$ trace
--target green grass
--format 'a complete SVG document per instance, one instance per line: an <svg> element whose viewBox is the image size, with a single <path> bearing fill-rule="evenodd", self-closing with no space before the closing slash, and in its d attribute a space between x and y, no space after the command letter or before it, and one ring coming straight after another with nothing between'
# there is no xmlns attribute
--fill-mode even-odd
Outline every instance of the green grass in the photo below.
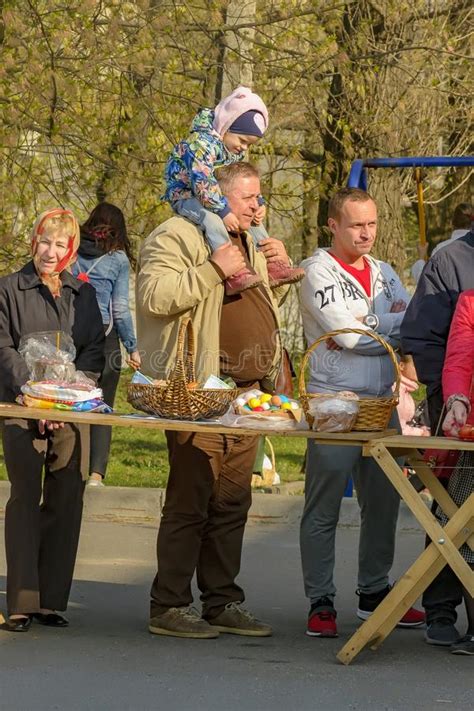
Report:
<svg viewBox="0 0 474 711"><path fill-rule="evenodd" d="M168 476L168 467L166 441L163 431L146 430L118 427L113 432L111 451L107 473L107 485L114 486L165 487ZM301 467L307 440L301 438L271 437L276 457L276 468L283 482L295 481L303 478ZM126 371L122 375L115 403L115 410L120 413L129 413L133 409L126 401L126 388L131 373ZM7 479L2 450L0 445L0 479Z"/></svg>

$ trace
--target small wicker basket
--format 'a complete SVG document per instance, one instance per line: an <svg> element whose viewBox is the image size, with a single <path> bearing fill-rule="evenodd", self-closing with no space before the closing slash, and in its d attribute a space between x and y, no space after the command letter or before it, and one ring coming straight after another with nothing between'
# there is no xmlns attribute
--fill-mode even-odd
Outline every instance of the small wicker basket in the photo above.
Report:
<svg viewBox="0 0 474 711"><path fill-rule="evenodd" d="M216 417L225 413L233 400L237 397L240 391L234 388L230 389L214 389L190 388L189 384L195 384L194 349L194 334L191 319L187 319L181 323L178 336L177 352L175 365L169 379L165 385L141 384L129 383L127 400L135 408L150 414L169 419L195 420Z"/></svg>
<svg viewBox="0 0 474 711"><path fill-rule="evenodd" d="M398 403L400 384L400 371L397 358L393 349L384 339L375 332L361 329L352 329L347 328L332 331L324 334L320 337L308 348L303 357L299 377L299 396L308 424L312 427L314 422L314 418L309 411L309 402L313 399L323 395L315 393L306 393L305 370L312 352L320 345L329 339L339 335L353 333L371 337L387 350L393 364L395 373L395 388L393 394L389 397L363 398L359 399L359 412L352 431L382 431L387 428L393 410Z"/></svg>

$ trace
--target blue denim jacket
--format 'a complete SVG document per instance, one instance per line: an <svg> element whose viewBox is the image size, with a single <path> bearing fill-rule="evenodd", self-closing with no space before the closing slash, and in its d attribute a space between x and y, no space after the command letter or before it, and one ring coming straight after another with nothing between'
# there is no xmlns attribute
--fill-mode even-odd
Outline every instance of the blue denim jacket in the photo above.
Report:
<svg viewBox="0 0 474 711"><path fill-rule="evenodd" d="M89 274L89 281L94 286L104 326L110 325L111 319L126 350L129 354L136 350L137 344L133 322L129 306L129 282L130 264L125 252L120 250L109 253L102 257L87 258L78 254L77 260L72 268L73 275L77 276L80 272L87 272L91 270Z"/></svg>

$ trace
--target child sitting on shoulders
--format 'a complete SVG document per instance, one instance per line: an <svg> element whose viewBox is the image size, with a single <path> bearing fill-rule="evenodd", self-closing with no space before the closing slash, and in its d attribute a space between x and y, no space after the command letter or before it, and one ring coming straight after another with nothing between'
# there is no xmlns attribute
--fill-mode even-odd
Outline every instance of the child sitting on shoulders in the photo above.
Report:
<svg viewBox="0 0 474 711"><path fill-rule="evenodd" d="M165 171L166 189L164 199L169 202L174 211L201 227L212 252L230 242L227 232L239 232L239 226L236 216L232 213L220 189L215 172L220 167L243 160L245 151L262 137L268 126L268 111L262 99L246 87L238 87L213 109L201 109L192 122L190 135L175 146L168 160ZM298 281L304 277L304 270L276 262L269 262L267 266L271 288ZM261 283L261 278L249 267L226 279L226 295L231 296ZM268 235L262 224L265 208L261 197L261 204L250 231L256 245L264 245Z"/></svg>

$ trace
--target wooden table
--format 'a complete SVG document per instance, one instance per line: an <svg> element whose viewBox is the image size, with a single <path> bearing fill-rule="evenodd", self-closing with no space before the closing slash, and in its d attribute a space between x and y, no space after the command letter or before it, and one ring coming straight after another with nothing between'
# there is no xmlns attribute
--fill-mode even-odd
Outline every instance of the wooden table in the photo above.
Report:
<svg viewBox="0 0 474 711"><path fill-rule="evenodd" d="M432 541L415 562L397 582L391 591L370 616L337 654L337 658L344 664L348 664L367 646L376 650L409 609L447 563L449 564L470 595L474 595L474 573L458 551L466 541L472 550L474 545L474 493L469 497L461 507L457 507L417 450L428 448L474 451L474 442L466 442L439 437L413 437L398 435L389 437L381 436L363 445L364 455L374 457ZM449 518L448 524L442 528L402 471L394 457L405 455L424 484Z"/></svg>
<svg viewBox="0 0 474 711"><path fill-rule="evenodd" d="M322 444L334 444L350 446L362 446L374 439L393 434L396 430L387 430L383 433L377 432L323 433L305 429L285 430L242 428L244 427L229 427L218 423L208 422L197 422L159 418L140 417L138 412L133 417L115 414L84 413L51 409L29 408L14 404L0 402L0 418L45 419L79 424L102 425L162 430L166 430L221 433L221 434L283 436L288 437L303 437L317 440Z"/></svg>
<svg viewBox="0 0 474 711"><path fill-rule="evenodd" d="M130 417L114 414L80 413L68 411L37 409L6 403L0 403L0 418L47 419L57 421L150 429L204 432L245 435L275 435L287 437L303 437L314 440L321 444L348 446L362 446L364 455L374 457L432 541L415 562L401 578L371 616L357 631L338 653L337 657L343 664L349 664L366 645L375 650L390 633L406 612L448 562L466 589L474 596L474 573L459 553L460 546L467 541L472 549L474 542L474 493L459 509L438 481L417 450L429 448L469 450L474 452L474 442L464 442L437 437L411 437L394 434L393 430L382 432L321 433L303 429L283 431L261 429L233 428L216 423L209 423ZM441 527L407 479L394 457L406 456L422 481L450 519L445 528Z"/></svg>

